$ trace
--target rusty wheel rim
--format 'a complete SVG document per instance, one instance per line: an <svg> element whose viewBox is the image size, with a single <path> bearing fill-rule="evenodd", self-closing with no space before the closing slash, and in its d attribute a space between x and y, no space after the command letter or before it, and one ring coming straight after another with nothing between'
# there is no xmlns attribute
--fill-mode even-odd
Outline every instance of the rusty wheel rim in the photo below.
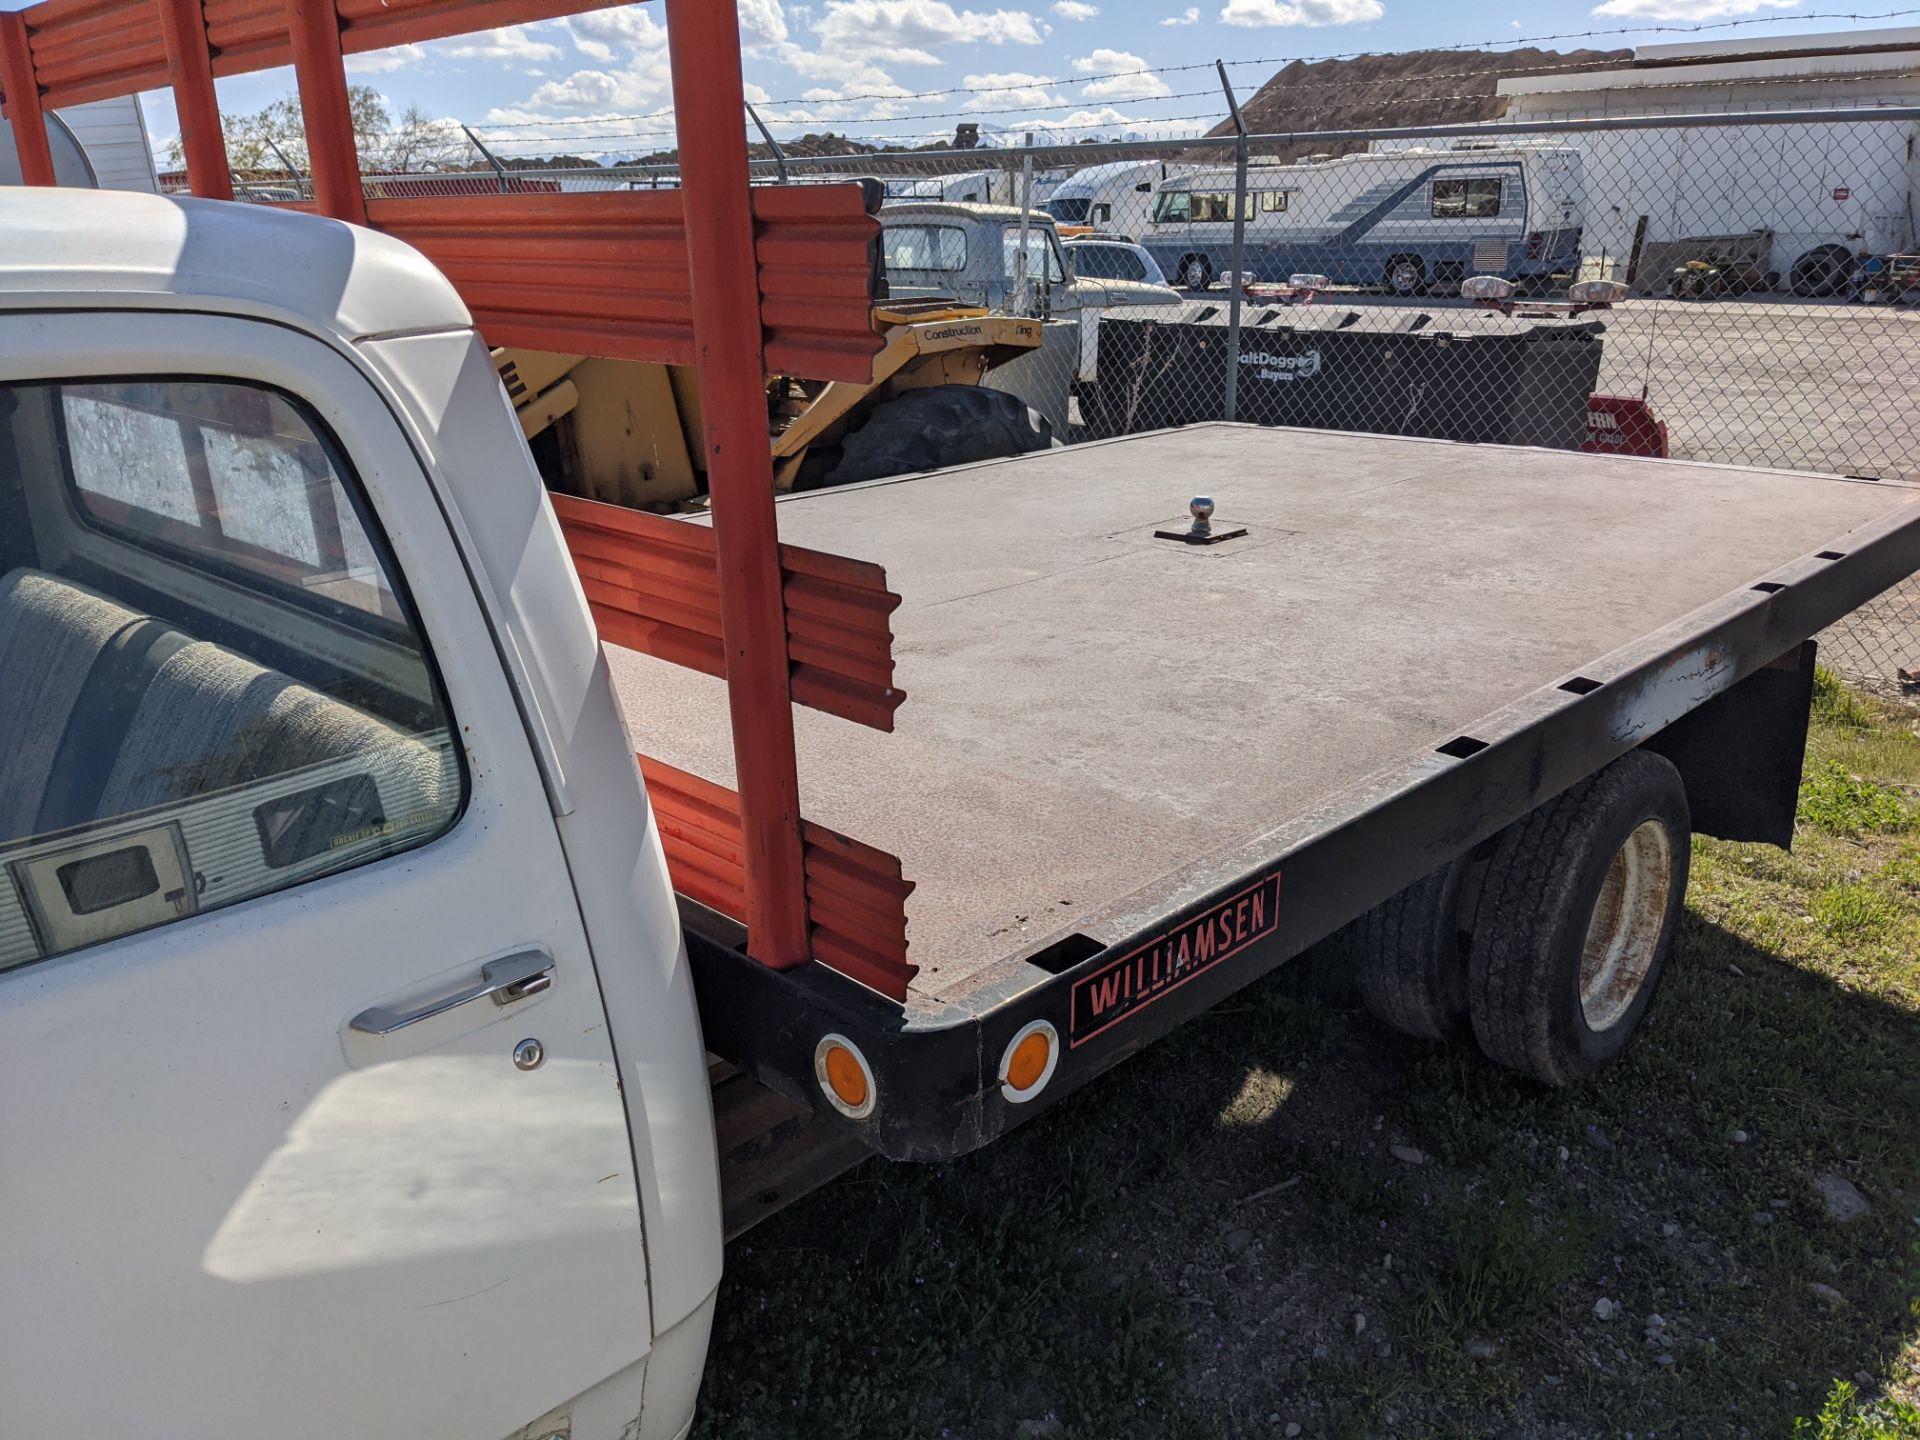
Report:
<svg viewBox="0 0 1920 1440"><path fill-rule="evenodd" d="M1664 823L1649 818L1631 832L1611 861L1587 927L1580 968L1580 1001L1585 1022L1595 1033L1612 1028L1629 1012L1652 969L1666 920L1672 880L1673 841Z"/></svg>

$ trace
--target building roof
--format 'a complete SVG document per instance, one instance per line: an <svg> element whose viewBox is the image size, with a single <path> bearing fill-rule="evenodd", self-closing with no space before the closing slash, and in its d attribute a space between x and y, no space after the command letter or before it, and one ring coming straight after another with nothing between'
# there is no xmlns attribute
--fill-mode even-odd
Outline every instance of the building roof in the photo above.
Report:
<svg viewBox="0 0 1920 1440"><path fill-rule="evenodd" d="M263 316L350 340L377 333L469 327L471 315L448 281L421 254L396 239L336 221L266 206L74 189L16 188L0 191L0 307L24 308L121 303L142 308L194 309Z"/></svg>
<svg viewBox="0 0 1920 1440"><path fill-rule="evenodd" d="M1497 81L1496 92L1500 97L1572 92L1583 93L1767 82L1864 79L1920 71L1920 26L1824 34L1806 34L1638 47L1631 68L1511 76Z"/></svg>

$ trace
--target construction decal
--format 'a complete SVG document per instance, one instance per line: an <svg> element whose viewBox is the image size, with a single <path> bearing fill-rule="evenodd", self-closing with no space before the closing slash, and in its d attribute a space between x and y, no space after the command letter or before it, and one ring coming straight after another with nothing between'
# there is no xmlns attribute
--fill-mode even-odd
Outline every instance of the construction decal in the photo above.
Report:
<svg viewBox="0 0 1920 1440"><path fill-rule="evenodd" d="M1150 942L1097 968L1072 986L1068 1030L1069 1049L1076 1047L1136 1014L1161 997L1276 930L1281 876L1276 871Z"/></svg>

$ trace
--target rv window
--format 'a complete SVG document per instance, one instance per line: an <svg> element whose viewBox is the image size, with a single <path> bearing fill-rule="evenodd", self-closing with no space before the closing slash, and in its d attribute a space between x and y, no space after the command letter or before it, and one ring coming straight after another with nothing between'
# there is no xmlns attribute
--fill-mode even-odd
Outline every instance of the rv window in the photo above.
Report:
<svg viewBox="0 0 1920 1440"><path fill-rule="evenodd" d="M921 270L958 271L966 266L966 234L958 227L927 225L888 225L883 230L888 270Z"/></svg>
<svg viewBox="0 0 1920 1440"><path fill-rule="evenodd" d="M1288 192L1283 191L1267 191L1259 192L1259 207L1262 213L1270 214L1286 212L1288 204Z"/></svg>
<svg viewBox="0 0 1920 1440"><path fill-rule="evenodd" d="M1156 197L1153 218L1156 223L1185 223L1190 217L1191 196L1187 191L1164 190Z"/></svg>
<svg viewBox="0 0 1920 1440"><path fill-rule="evenodd" d="M1228 192L1192 193L1191 200L1191 219L1196 222L1209 221L1229 221L1233 219L1233 194ZM1253 196L1249 194L1244 197L1243 212L1246 218L1253 218Z"/></svg>
<svg viewBox="0 0 1920 1440"><path fill-rule="evenodd" d="M1434 180L1432 194L1432 216L1442 218L1481 218L1495 216L1500 213L1501 181L1497 176Z"/></svg>

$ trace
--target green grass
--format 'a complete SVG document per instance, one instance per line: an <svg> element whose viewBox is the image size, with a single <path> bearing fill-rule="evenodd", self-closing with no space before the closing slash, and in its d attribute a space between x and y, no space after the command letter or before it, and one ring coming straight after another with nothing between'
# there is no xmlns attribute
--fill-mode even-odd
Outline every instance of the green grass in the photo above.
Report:
<svg viewBox="0 0 1920 1440"><path fill-rule="evenodd" d="M1854 1384L1837 1380L1816 1417L1796 1419L1793 1434L1810 1440L1913 1440L1920 1435L1920 1407L1897 1400L1862 1405Z"/></svg>
<svg viewBox="0 0 1920 1440"><path fill-rule="evenodd" d="M939 1168L868 1163L732 1247L697 1434L702 1437L927 1436L1274 1436L1298 1422L1306 1438L1675 1435L1920 1440L1920 824L1920 718L1820 677L1794 850L1696 840L1688 913L1648 1023L1620 1063L1589 1087L1552 1093L1490 1065L1473 1050L1412 1045L1358 1012L1308 996L1287 972L1251 988L981 1153ZM1869 1215L1844 1226L1827 1219L1816 1182L1842 1174L1868 1198ZM1418 1167L1392 1157L1395 1143L1425 1152Z"/></svg>

